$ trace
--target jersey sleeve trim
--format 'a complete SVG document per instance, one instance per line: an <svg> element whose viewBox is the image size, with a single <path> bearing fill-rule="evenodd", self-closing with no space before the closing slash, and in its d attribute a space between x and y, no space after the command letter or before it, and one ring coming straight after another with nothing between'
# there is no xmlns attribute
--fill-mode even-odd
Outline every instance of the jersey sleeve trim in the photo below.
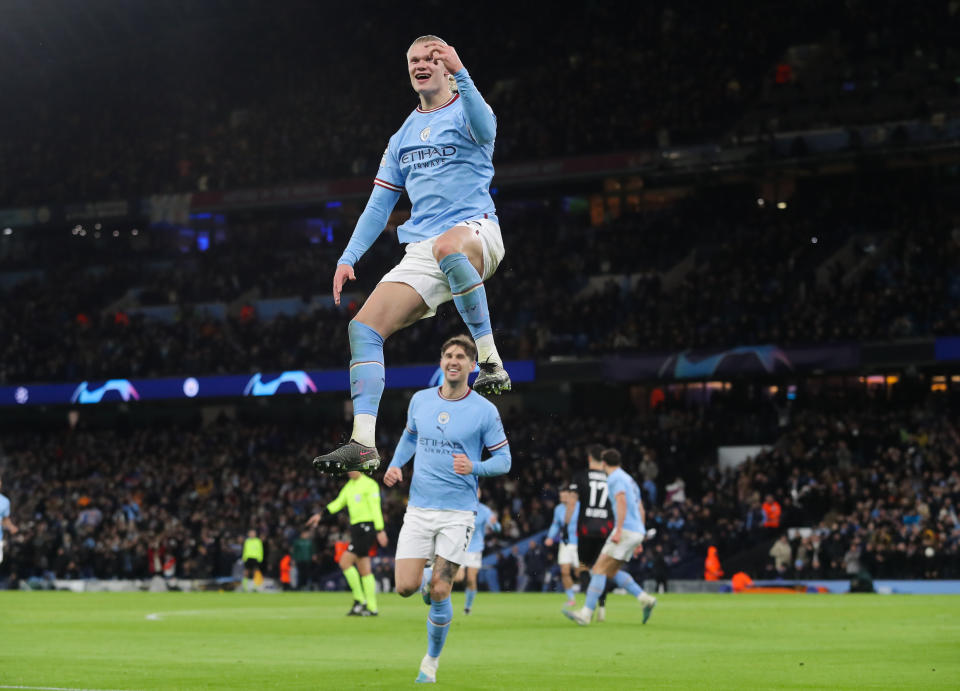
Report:
<svg viewBox="0 0 960 691"><path fill-rule="evenodd" d="M490 446L487 447L490 452L494 451L503 447L507 445L508 444L508 440L506 439L501 442L497 444Z"/></svg>
<svg viewBox="0 0 960 691"><path fill-rule="evenodd" d="M399 192L403 192L405 188L401 185L397 185L388 181L378 178L374 178L374 184L392 191Z"/></svg>
<svg viewBox="0 0 960 691"><path fill-rule="evenodd" d="M349 369L366 365L370 365L373 364L378 365L381 367L385 367L384 363L377 361L361 361L350 365Z"/></svg>

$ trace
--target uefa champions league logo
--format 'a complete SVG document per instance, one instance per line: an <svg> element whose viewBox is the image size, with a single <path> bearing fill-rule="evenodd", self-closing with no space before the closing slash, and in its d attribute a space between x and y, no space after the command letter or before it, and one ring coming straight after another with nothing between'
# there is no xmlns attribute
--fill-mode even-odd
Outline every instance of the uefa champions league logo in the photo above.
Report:
<svg viewBox="0 0 960 691"><path fill-rule="evenodd" d="M244 389L244 396L271 396L277 393L280 386L286 383L291 383L295 385L299 393L316 392L316 385L305 371L289 371L281 373L276 379L263 382L261 373L256 373L248 382Z"/></svg>
<svg viewBox="0 0 960 691"><path fill-rule="evenodd" d="M793 366L788 356L778 347L774 345L745 346L729 349L698 360L691 357L691 350L686 350L675 354L666 359L660 367L658 374L662 377L673 377L677 379L705 377L713 375L726 359L734 356L747 355L753 355L767 373L774 373L778 362L787 369L792 370Z"/></svg>
<svg viewBox="0 0 960 691"><path fill-rule="evenodd" d="M116 392L124 402L128 401L132 398L136 400L140 399L139 394L128 379L116 379L114 380L109 380L102 386L92 390L88 389L88 382L84 381L77 388L71 397L71 402L83 404L100 403L108 392Z"/></svg>

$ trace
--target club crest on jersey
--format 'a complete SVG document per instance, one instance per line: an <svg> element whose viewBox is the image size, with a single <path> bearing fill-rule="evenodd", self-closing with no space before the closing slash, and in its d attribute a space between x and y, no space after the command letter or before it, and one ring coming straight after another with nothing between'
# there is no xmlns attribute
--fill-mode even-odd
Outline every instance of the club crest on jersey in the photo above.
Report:
<svg viewBox="0 0 960 691"><path fill-rule="evenodd" d="M355 497L355 502L360 502L362 498L362 495L360 494L356 494Z"/></svg>
<svg viewBox="0 0 960 691"><path fill-rule="evenodd" d="M421 141L426 142L429 137L432 129L428 126L422 130L419 134Z"/></svg>
<svg viewBox="0 0 960 691"><path fill-rule="evenodd" d="M444 412L439 413L437 420L439 424L443 425L450 421L450 417L449 413L444 411Z"/></svg>

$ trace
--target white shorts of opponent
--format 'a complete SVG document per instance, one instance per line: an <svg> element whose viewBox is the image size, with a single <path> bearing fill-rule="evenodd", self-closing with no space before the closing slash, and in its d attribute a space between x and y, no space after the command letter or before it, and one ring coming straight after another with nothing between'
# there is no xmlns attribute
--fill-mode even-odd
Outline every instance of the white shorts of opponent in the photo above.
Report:
<svg viewBox="0 0 960 691"><path fill-rule="evenodd" d="M422 318L432 317L440 305L450 301L452 297L447 276L443 272L433 254L433 250L437 237L407 244L404 256L400 263L383 276L380 282L395 282L409 285L422 297L429 310ZM490 217L456 223L452 227L463 226L473 229L481 242L483 250L483 273L482 280L486 281L494 274L505 253L504 246L499 224Z"/></svg>
<svg viewBox="0 0 960 691"><path fill-rule="evenodd" d="M476 552L465 552L463 556L462 566L467 568L482 569L482 551L478 551Z"/></svg>
<svg viewBox="0 0 960 691"><path fill-rule="evenodd" d="M432 563L436 555L454 564L461 564L472 536L475 523L475 514L469 511L430 509L408 506L398 538L395 559L420 558Z"/></svg>
<svg viewBox="0 0 960 691"><path fill-rule="evenodd" d="M575 568L579 567L579 563L578 548L576 544L560 543L558 551L558 564L562 566L567 564Z"/></svg>
<svg viewBox="0 0 960 691"><path fill-rule="evenodd" d="M615 543L608 537L601 551L601 553L623 562L628 562L633 557L633 553L636 548L643 543L645 536L645 532L636 532L622 529L620 543Z"/></svg>

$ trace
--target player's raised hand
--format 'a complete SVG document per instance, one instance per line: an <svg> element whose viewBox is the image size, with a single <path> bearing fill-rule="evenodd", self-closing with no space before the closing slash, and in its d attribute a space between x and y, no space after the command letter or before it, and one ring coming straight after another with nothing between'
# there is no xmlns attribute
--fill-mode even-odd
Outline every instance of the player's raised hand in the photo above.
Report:
<svg viewBox="0 0 960 691"><path fill-rule="evenodd" d="M430 54L435 63L439 62L442 63L446 71L452 74L457 72L464 67L454 47L433 41L426 44L424 47L430 51Z"/></svg>
<svg viewBox="0 0 960 691"><path fill-rule="evenodd" d="M333 297L336 305L340 305L340 298L343 287L347 280L356 280L353 267L347 264L338 264L333 280Z"/></svg>
<svg viewBox="0 0 960 691"><path fill-rule="evenodd" d="M402 481L402 472L400 468L396 467L389 467L385 473L383 479L384 484L388 487L392 487L397 483Z"/></svg>
<svg viewBox="0 0 960 691"><path fill-rule="evenodd" d="M306 523L306 526L311 528L316 527L320 520L322 515L322 510L310 516Z"/></svg>
<svg viewBox="0 0 960 691"><path fill-rule="evenodd" d="M464 454L460 453L456 453L452 455L454 460L453 465L455 473L462 475L467 475L472 473L473 467L473 462Z"/></svg>

